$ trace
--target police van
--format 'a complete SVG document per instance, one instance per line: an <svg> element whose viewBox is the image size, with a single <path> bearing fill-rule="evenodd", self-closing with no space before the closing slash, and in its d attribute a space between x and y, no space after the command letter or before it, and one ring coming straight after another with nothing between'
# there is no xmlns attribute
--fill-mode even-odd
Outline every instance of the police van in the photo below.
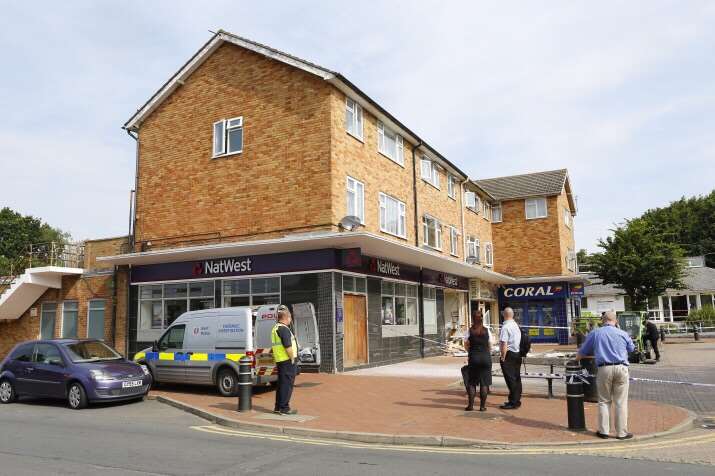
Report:
<svg viewBox="0 0 715 476"><path fill-rule="evenodd" d="M251 358L254 385L268 384L277 381L277 367L272 353L271 332L276 322L278 305L265 305L257 307L229 307L186 312L176 319L153 346L137 353L133 360L149 368L155 383L174 383L216 386L223 396L236 396L238 392L237 384L240 359L245 356ZM320 367L320 351L315 311L312 303L300 303L292 305L293 329L298 345L298 365Z"/></svg>

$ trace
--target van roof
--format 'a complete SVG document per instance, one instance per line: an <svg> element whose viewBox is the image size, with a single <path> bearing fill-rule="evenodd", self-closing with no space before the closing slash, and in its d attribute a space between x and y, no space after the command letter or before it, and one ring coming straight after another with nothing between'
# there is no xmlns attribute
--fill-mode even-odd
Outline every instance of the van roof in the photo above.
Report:
<svg viewBox="0 0 715 476"><path fill-rule="evenodd" d="M203 318L211 316L227 316L246 315L251 316L253 311L251 307L246 306L237 307L215 308L202 310L188 311L177 318L175 322L180 322L197 318Z"/></svg>

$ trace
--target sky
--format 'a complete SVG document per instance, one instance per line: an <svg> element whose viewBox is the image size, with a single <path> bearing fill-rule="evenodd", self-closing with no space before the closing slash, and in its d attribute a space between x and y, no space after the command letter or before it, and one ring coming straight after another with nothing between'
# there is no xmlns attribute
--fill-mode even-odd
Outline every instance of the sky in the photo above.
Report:
<svg viewBox="0 0 715 476"><path fill-rule="evenodd" d="M16 2L0 0L0 112L0 205L33 215L72 234L76 240L124 235L128 232L130 191L133 187L135 144L120 126L219 28L274 47L342 73L472 178L486 178L567 167L579 208L575 228L577 247L597 251L596 245L616 224L679 198L709 193L715 186L715 1L536 1L270 2L240 1Z"/></svg>

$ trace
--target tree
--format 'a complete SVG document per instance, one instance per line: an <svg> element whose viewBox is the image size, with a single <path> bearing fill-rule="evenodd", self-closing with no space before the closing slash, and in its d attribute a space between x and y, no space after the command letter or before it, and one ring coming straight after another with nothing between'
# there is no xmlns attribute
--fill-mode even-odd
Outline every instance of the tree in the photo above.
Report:
<svg viewBox="0 0 715 476"><path fill-rule="evenodd" d="M604 284L615 284L627 294L634 309L643 309L648 299L661 295L668 289L682 289L684 286L682 282L684 271L683 250L677 245L668 240L645 220L635 219L613 230L613 236L599 241L598 246L605 251L594 254L590 257L591 270L601 278Z"/></svg>
<svg viewBox="0 0 715 476"><path fill-rule="evenodd" d="M26 253L29 245L33 244L53 242L66 243L71 239L69 234L51 226L32 216L24 216L6 207L0 210L0 275L10 274L10 268L12 264Z"/></svg>
<svg viewBox="0 0 715 476"><path fill-rule="evenodd" d="M586 249L580 249L577 253L577 260L579 271L590 271L590 260L591 256L588 253Z"/></svg>

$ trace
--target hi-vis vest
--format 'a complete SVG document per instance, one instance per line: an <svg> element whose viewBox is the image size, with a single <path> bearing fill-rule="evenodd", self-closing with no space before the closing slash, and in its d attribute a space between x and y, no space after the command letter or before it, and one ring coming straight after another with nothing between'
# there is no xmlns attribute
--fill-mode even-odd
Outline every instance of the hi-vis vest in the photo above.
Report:
<svg viewBox="0 0 715 476"><path fill-rule="evenodd" d="M282 323L276 323L271 332L272 344L272 350L275 362L278 363L290 360L288 353L282 343L282 341L278 333L279 325L290 329ZM297 343L295 337L291 331L291 346L294 357L297 358Z"/></svg>

